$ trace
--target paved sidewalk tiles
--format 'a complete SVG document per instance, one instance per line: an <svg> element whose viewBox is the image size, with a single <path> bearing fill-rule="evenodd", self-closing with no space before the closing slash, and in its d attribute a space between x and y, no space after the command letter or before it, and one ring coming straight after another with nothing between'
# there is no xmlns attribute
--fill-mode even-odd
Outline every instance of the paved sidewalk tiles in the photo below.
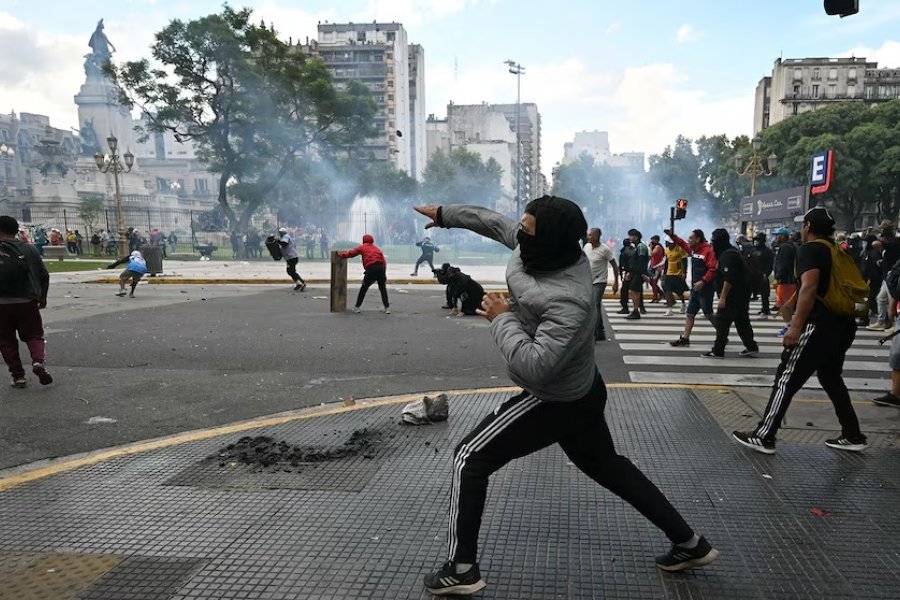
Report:
<svg viewBox="0 0 900 600"><path fill-rule="evenodd" d="M427 598L420 579L444 559L450 459L456 441L509 394L481 393L452 398L448 423L408 428L398 424L401 405L378 407L308 419L116 459L37 481L0 494L0 597L91 600ZM721 559L708 568L683 575L660 574L654 567L654 556L667 550L667 539L637 513L580 473L556 447L511 463L493 477L482 529L481 568L489 587L475 597L487 599L601 598L816 599L900 597L900 453L893 449L871 449L859 455L843 454L817 444L780 443L775 457L757 455L733 443L695 393L687 389L611 389L607 412L617 446L653 479L695 527L721 551ZM218 454L243 436L267 436L292 448L346 449L348 440L363 429L374 441L370 451L334 453L335 460L284 461L250 465Z"/></svg>

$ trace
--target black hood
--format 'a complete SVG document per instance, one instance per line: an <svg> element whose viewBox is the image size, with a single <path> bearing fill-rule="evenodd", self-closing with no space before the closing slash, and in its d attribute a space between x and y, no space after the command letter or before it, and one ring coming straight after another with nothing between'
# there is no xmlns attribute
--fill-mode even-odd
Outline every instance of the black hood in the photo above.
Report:
<svg viewBox="0 0 900 600"><path fill-rule="evenodd" d="M717 257L719 256L731 247L729 233L724 229L720 228L713 231L711 235L711 245Z"/></svg>
<svg viewBox="0 0 900 600"><path fill-rule="evenodd" d="M543 196L528 203L524 211L535 217L535 235L531 236L520 231L519 240L520 253L526 272L545 271L553 271L568 267L578 261L583 255L580 241L584 236L587 229L587 223L581 210L577 205L569 200L553 196Z"/></svg>

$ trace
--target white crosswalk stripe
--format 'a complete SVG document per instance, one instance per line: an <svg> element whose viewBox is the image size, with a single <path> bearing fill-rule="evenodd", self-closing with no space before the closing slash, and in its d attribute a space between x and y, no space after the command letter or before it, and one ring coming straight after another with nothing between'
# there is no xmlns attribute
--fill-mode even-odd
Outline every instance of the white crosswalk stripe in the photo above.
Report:
<svg viewBox="0 0 900 600"><path fill-rule="evenodd" d="M738 353L744 348L733 326L724 359L702 358L701 354L710 350L715 337L714 327L700 314L696 320L689 347L672 347L669 343L683 332L684 315L678 313L664 317L665 307L646 303L648 313L638 320L630 320L616 313L621 307L617 300L604 300L604 308L616 342L621 349L630 380L635 383L768 387L772 385L783 347L777 333L785 325L780 318L760 319L756 317L760 303L751 303L751 319L755 339L760 349L756 358L743 358ZM889 333L869 331L860 327L844 365L844 379L848 389L856 391L883 391L890 388L889 343L880 346L877 341ZM814 375L805 387L811 389L822 389Z"/></svg>

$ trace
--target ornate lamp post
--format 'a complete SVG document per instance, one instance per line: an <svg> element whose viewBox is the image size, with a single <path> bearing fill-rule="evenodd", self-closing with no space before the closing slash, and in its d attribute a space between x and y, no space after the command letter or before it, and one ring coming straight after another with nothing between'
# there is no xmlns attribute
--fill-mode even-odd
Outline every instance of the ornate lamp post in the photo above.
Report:
<svg viewBox="0 0 900 600"><path fill-rule="evenodd" d="M739 176L751 176L751 196L756 196L756 178L762 176L769 176L773 175L777 166L778 158L773 152L767 158L763 158L760 153L762 142L760 138L757 136L752 139L752 154L749 162L744 169L744 162L747 158L740 154L734 156L734 166Z"/></svg>
<svg viewBox="0 0 900 600"><path fill-rule="evenodd" d="M516 146L516 217L521 216L520 206L521 196L521 180L523 175L522 171L521 158L520 121L520 89L521 75L525 73L525 67L518 63L510 59L503 62L509 67L509 73L517 76L517 93L515 126Z"/></svg>
<svg viewBox="0 0 900 600"><path fill-rule="evenodd" d="M93 156L98 169L104 174L112 172L114 177L117 224L118 229L117 246L119 256L125 256L128 247L125 238L125 231L124 216L122 210L119 180L119 174L130 172L134 163L134 155L128 150L124 155L124 166L117 153L118 145L118 139L112 135L106 139L111 153L107 155L98 152Z"/></svg>

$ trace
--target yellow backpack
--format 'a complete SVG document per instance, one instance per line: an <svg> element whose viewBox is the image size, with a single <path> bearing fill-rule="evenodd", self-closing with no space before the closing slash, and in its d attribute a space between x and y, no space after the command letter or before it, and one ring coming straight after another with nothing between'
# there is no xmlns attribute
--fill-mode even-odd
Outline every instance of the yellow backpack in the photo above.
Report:
<svg viewBox="0 0 900 600"><path fill-rule="evenodd" d="M839 316L850 317L866 317L868 310L868 299L869 289L853 259L834 242L823 238L812 240L829 247L831 256L831 271L828 286L824 297L819 297L828 311Z"/></svg>

